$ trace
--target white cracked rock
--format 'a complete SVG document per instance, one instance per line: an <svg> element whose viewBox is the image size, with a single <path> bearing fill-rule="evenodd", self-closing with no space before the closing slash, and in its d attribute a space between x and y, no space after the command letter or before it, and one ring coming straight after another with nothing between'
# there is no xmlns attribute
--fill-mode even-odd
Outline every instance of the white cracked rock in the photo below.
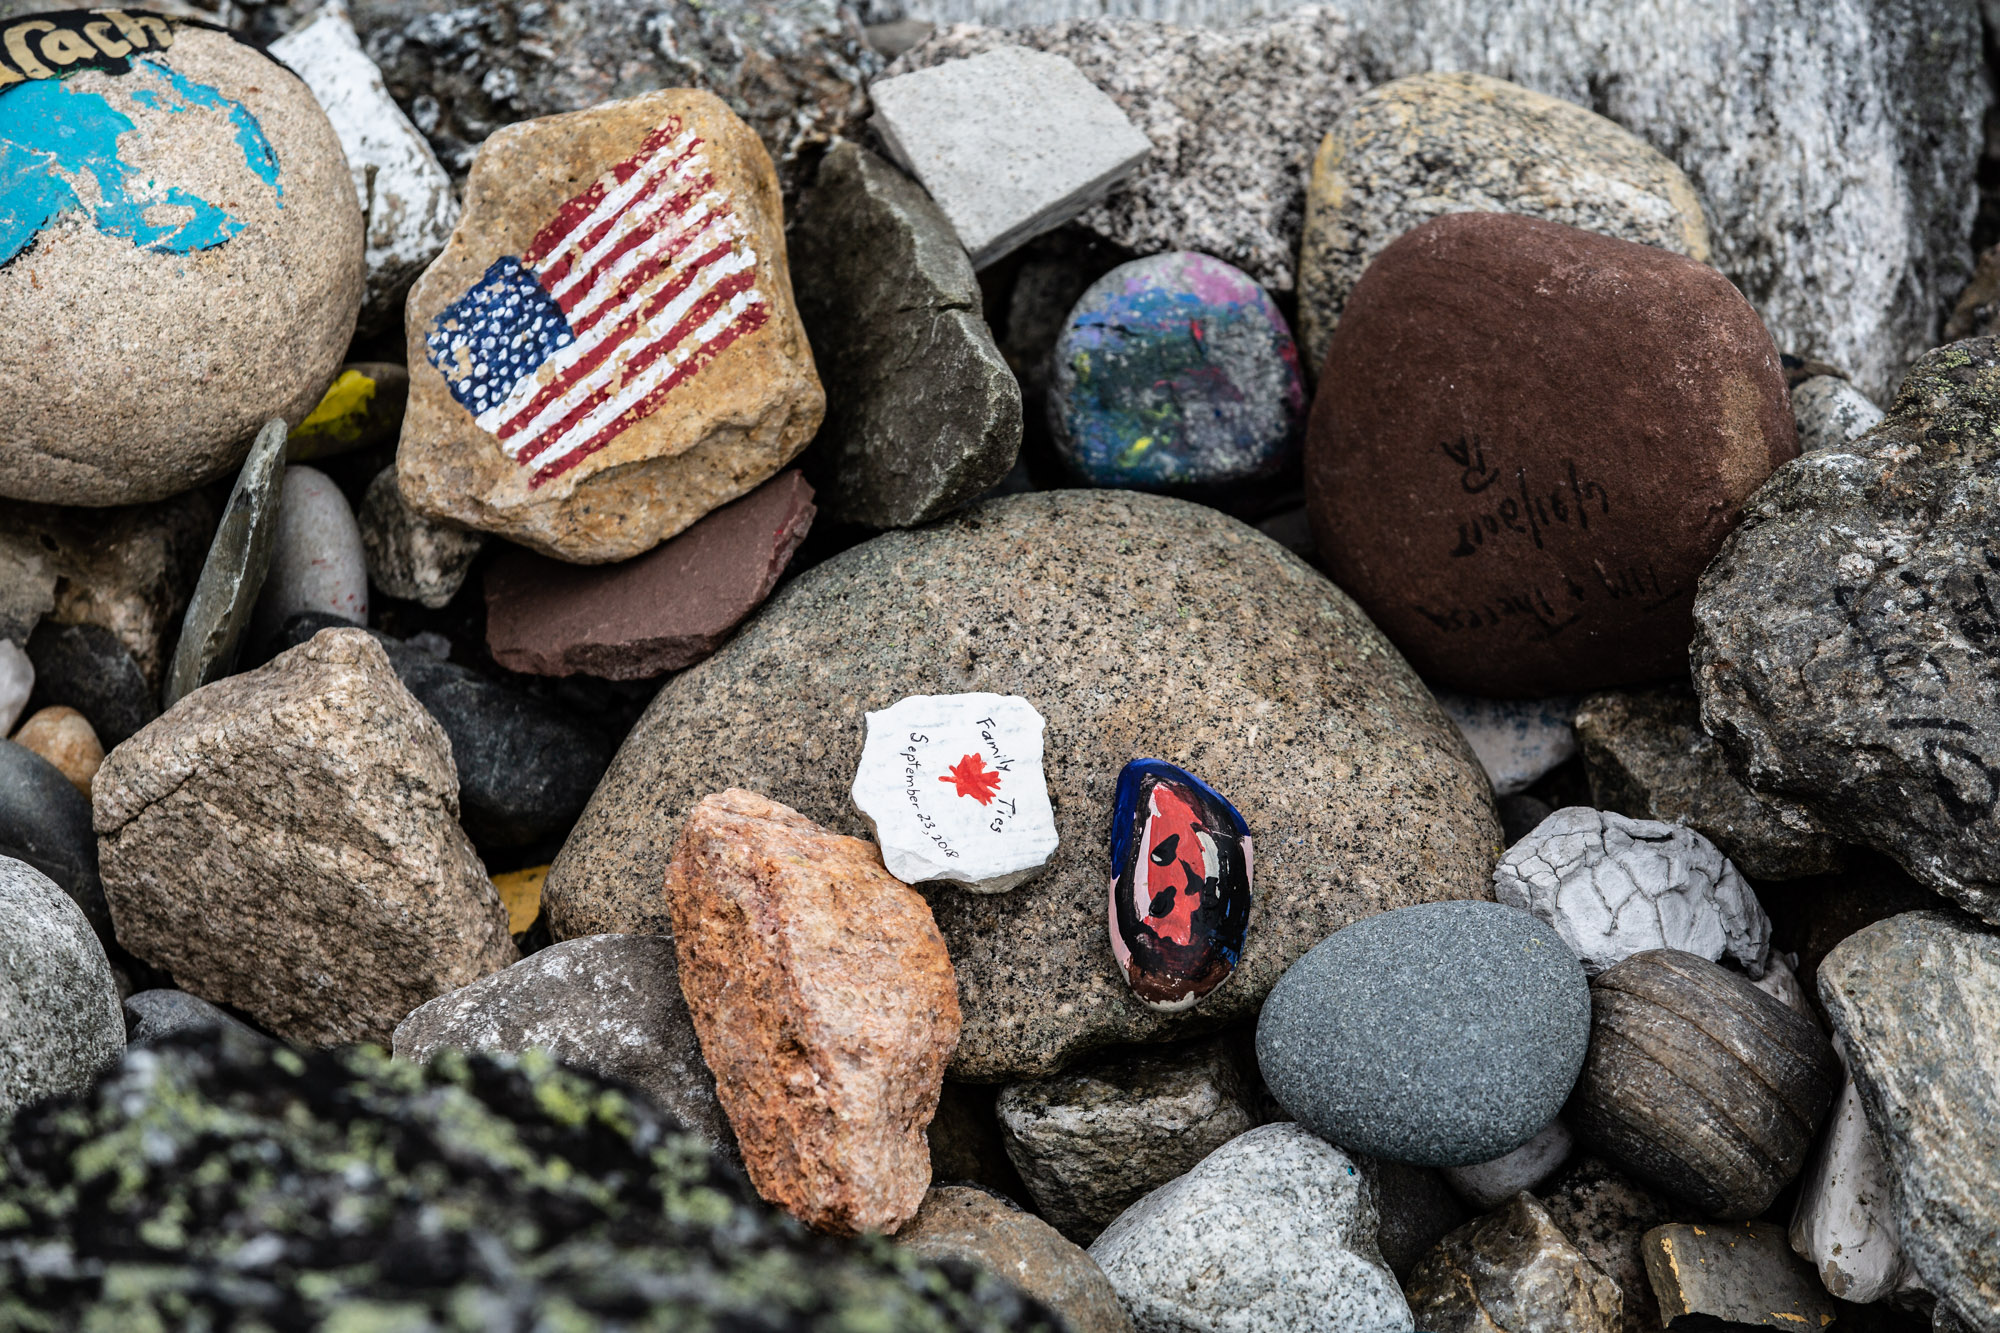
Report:
<svg viewBox="0 0 2000 1333"><path fill-rule="evenodd" d="M998 893L1020 885L1044 867L1059 843L1042 765L1044 720L1027 700L1010 694L910 695L885 710L867 712L867 735L851 791L853 800L874 831L888 872L906 883L946 881L980 893Z"/></svg>
<svg viewBox="0 0 2000 1333"><path fill-rule="evenodd" d="M1497 797L1518 794L1577 753L1577 741L1571 722L1578 700L1573 696L1536 700L1489 699L1434 689L1435 697L1465 738L1488 775Z"/></svg>
<svg viewBox="0 0 2000 1333"><path fill-rule="evenodd" d="M424 138L389 95L379 69L363 51L343 0L332 0L310 20L271 44L270 51L305 82L332 124L347 159L365 221L366 288L360 320L363 330L397 322L410 284L442 250L457 219L458 207L449 177Z"/></svg>
<svg viewBox="0 0 2000 1333"><path fill-rule="evenodd" d="M1583 806L1558 809L1506 853L1493 873L1498 901L1524 909L1549 922L1574 950L1592 976L1638 953L1661 948L1683 950L1717 962L1727 955L1753 977L1762 977L1769 955L1771 925L1754 894L1725 856L1700 834L1679 825L1640 820Z"/></svg>
<svg viewBox="0 0 2000 1333"><path fill-rule="evenodd" d="M1318 1333L1385 1333L1414 1327L1408 1306L1376 1243L1377 1211L1364 1175L1344 1153L1293 1122L1254 1128L1223 1145L1186 1174L1154 1190L1122 1213L1088 1250L1110 1279L1140 1333L1190 1333L1194 1330L1264 1333L1311 1329Z"/></svg>

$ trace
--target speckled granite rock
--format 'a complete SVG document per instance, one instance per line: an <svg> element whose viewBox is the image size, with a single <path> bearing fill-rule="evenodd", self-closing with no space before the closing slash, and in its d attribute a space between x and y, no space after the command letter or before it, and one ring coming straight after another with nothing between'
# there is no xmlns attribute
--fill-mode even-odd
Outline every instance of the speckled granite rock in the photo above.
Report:
<svg viewBox="0 0 2000 1333"><path fill-rule="evenodd" d="M745 1181L640 1098L532 1053L517 1057L442 1057L426 1070L366 1048L308 1054L213 1031L137 1052L84 1098L29 1111L0 1150L0 1319L107 1327L231 1326L470 1329L528 1327L558 1311L586 1327L636 1327L634 1310L659 1328L744 1327L787 1333L862 1325L888 1333L1058 1333L1049 1310L966 1267L814 1238L757 1200Z"/></svg>
<svg viewBox="0 0 2000 1333"><path fill-rule="evenodd" d="M1993 1074L2000 1065L2000 937L1941 913L1919 912L1879 922L1848 938L1819 966L1819 993L1843 1046L1872 1129L1888 1158L1903 1251L1925 1286L1978 1333L2000 1331L2000 1091Z"/></svg>
<svg viewBox="0 0 2000 1333"><path fill-rule="evenodd" d="M1636 819L1682 824L1708 839L1743 872L1756 879L1789 879L1825 873L1842 865L1841 847L1827 827L1798 802L1747 787L1730 767L1726 751L1702 728L1699 702L1685 688L1603 693L1584 699L1573 720L1590 784L1593 805Z"/></svg>
<svg viewBox="0 0 2000 1333"><path fill-rule="evenodd" d="M235 1006L287 1041L317 1044L387 1039L396 1023L422 1002L516 961L504 909L458 821L458 782L445 732L397 679L382 648L362 629L330 629L263 666L195 692L109 756L93 787L104 886L121 945L201 997Z"/></svg>
<svg viewBox="0 0 2000 1333"><path fill-rule="evenodd" d="M1404 1287L1415 1319L1432 1333L1614 1333L1622 1327L1622 1297L1619 1286L1580 1252L1533 1197L1521 1192L1499 1208L1445 1237L1416 1269Z"/></svg>
<svg viewBox="0 0 2000 1333"><path fill-rule="evenodd" d="M912 526L947 514L994 486L1013 467L1022 439L1022 393L982 315L979 283L949 221L919 185L859 145L843 141L827 154L790 234L791 262L800 310L828 395L827 417L804 462L821 506L837 519L879 528Z"/></svg>
<svg viewBox="0 0 2000 1333"><path fill-rule="evenodd" d="M1658 1305L1645 1269L1641 1246L1644 1233L1673 1217L1676 1207L1599 1157L1586 1154L1576 1159L1541 1191L1540 1200L1552 1220L1588 1259L1616 1282L1622 1292L1622 1327L1625 1333L1662 1333Z"/></svg>
<svg viewBox="0 0 2000 1333"><path fill-rule="evenodd" d="M41 1098L82 1090L123 1053L126 1037L117 991L104 950L80 907L48 878L24 862L0 856L0 1119Z"/></svg>
<svg viewBox="0 0 2000 1333"><path fill-rule="evenodd" d="M1257 1124L1229 1052L1213 1040L1189 1049L1124 1054L1049 1079L1006 1085L995 1105L1006 1151L1025 1182L1038 1211L1069 1239L1085 1245L1139 1197L1188 1171L1212 1151Z"/></svg>
<svg viewBox="0 0 2000 1333"><path fill-rule="evenodd" d="M538 1047L570 1066L630 1084L723 1154L736 1157L735 1137L717 1099L714 1078L704 1060L681 990L673 943L656 937L604 935L558 943L502 970L419 1006L395 1027L393 1049L398 1057L428 1064L443 1049L512 1053Z"/></svg>
<svg viewBox="0 0 2000 1333"><path fill-rule="evenodd" d="M1936 342L1939 313L1968 277L1976 193L1971 187L1989 93L1981 83L1981 28L1976 6L1954 0L1863 0L1834 14L1814 0L1692 7L1660 0L1341 0L1371 81L1455 68L1498 77L1592 109L1630 130L1678 163L1709 212L1714 264L1747 294L1781 346L1848 367L1866 393L1885 399L1902 368ZM1746 152L1749 144L1783 144L1782 152Z"/></svg>
<svg viewBox="0 0 2000 1333"><path fill-rule="evenodd" d="M1877 405L1846 380L1833 376L1815 375L1792 387L1791 394L1801 453L1840 447L1880 422L1884 414Z"/></svg>
<svg viewBox="0 0 2000 1333"><path fill-rule="evenodd" d="M1294 1123L1266 1125L1230 1141L1181 1178L1160 1187L1129 1208L1090 1248L1142 1333L1224 1328L1236 1333L1282 1333L1307 1327L1326 1333L1374 1333L1411 1327L1408 1306L1375 1246L1376 1214L1365 1180L1347 1156Z"/></svg>
<svg viewBox="0 0 2000 1333"><path fill-rule="evenodd" d="M1079 224L1138 255L1188 249L1226 260L1275 293L1291 291L1310 156L1320 134L1365 86L1365 76L1354 57L1348 25L1330 9L1313 7L1220 30L1127 19L1085 19L1039 27L951 26L901 57L890 69L892 75L1012 44L1065 55L1112 98L1153 142L1153 155L1102 203L1080 215Z"/></svg>
<svg viewBox="0 0 2000 1333"><path fill-rule="evenodd" d="M1444 213L1479 211L1523 214L1667 249L1707 262L1712 258L1707 226L1695 188L1679 168L1631 132L1583 107L1503 80L1466 72L1427 72L1376 86L1356 100L1328 128L1314 158L1300 248L1299 330L1309 373L1317 373L1348 293L1373 256L1404 232Z"/></svg>
<svg viewBox="0 0 2000 1333"><path fill-rule="evenodd" d="M1266 538L1209 508L1128 492L1050 492L991 500L929 529L887 534L812 569L782 590L720 653L667 682L622 749L552 870L544 898L557 936L670 929L659 893L668 848L692 802L729 784L763 790L838 832L866 830L848 794L864 736L863 714L914 693L1023 692L1048 721L1046 771L1062 844L1040 877L1004 896L932 891L932 908L954 960L965 1021L952 1076L984 1082L1047 1075L1091 1047L1198 1035L1250 1014L1285 967L1336 927L1385 908L1435 898L1485 895L1499 836L1482 771L1422 685L1338 589ZM1240 966L1192 1015L1160 1015L1133 999L1105 942L1106 832L1118 770L1141 754L1189 766L1226 793L1254 829L1283 830L1257 846L1256 904ZM1092 593L1111 569L1123 571L1117 596Z"/></svg>
<svg viewBox="0 0 2000 1333"><path fill-rule="evenodd" d="M358 519L369 581L387 596L412 600L429 609L439 609L448 604L461 588L472 563L487 542L486 534L423 517L403 502L397 482L393 464L376 475L364 495Z"/></svg>
<svg viewBox="0 0 2000 1333"><path fill-rule="evenodd" d="M932 1260L954 1258L981 1267L1048 1305L1062 1315L1071 1333L1132 1333L1133 1325L1104 1273L1089 1255L1036 1216L983 1189L943 1185L929 1190L916 1216L895 1235L898 1248Z"/></svg>
<svg viewBox="0 0 2000 1333"><path fill-rule="evenodd" d="M2000 640L2000 615L1988 590L2000 550L1992 534L2000 503L2000 443L1989 427L2000 408L2000 344L1988 337L1939 348L1914 366L1886 422L1844 449L1804 456L1777 472L1745 507L1744 518L1701 579L1691 657L1706 730L1726 746L1753 786L1797 799L1842 836L1893 855L1915 878L1989 920L2000 922L2000 701L1992 691L1989 654Z"/></svg>
<svg viewBox="0 0 2000 1333"><path fill-rule="evenodd" d="M833 0L706 0L702 5L620 0L477 0L350 0L356 24L391 90L454 173L465 173L480 142L515 121L572 111L657 88L699 88L715 92L754 128L776 160L789 192L817 149L854 124L865 108L864 79L880 66L849 13Z"/></svg>
<svg viewBox="0 0 2000 1333"><path fill-rule="evenodd" d="M11 80L5 93L10 141L32 163L9 175L8 224L0 252L0 402L10 424L0 448L0 495L46 503L101 506L159 500L231 472L262 422L275 415L295 423L313 408L348 346L362 294L362 220L338 138L307 86L274 60L222 30L155 20L122 60L99 57L80 31L62 77L29 56L40 76Z"/></svg>

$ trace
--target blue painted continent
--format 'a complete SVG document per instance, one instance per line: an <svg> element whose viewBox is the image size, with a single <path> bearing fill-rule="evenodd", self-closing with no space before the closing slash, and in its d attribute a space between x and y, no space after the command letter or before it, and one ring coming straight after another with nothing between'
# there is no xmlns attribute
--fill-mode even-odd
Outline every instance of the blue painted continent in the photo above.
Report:
<svg viewBox="0 0 2000 1333"><path fill-rule="evenodd" d="M10 261L65 211L88 212L98 230L150 251L185 253L219 246L243 230L244 222L191 192L152 181L120 159L120 136L139 132L135 123L98 93L76 89L67 79L45 79L17 85L0 95L0 265ZM277 155L247 108L153 60L134 60L133 76L156 76L164 86L135 89L131 98L142 106L168 114L201 108L223 109L236 129L235 139L250 169L277 192L278 206L283 207ZM87 177L95 181L97 200L87 202L77 189Z"/></svg>

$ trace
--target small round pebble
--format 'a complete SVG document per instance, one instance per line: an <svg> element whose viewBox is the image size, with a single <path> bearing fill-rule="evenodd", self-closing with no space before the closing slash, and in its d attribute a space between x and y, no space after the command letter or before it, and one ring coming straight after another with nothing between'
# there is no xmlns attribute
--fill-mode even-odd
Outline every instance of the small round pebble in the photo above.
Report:
<svg viewBox="0 0 2000 1333"><path fill-rule="evenodd" d="M1397 909L1355 922L1316 946L1289 969L1270 993L1259 1020L1256 1042L1260 1068L1273 1096L1299 1121L1338 1146L1394 1161L1444 1168L1490 1161L1528 1142L1560 1110L1582 1066L1591 1027L1589 983L1574 954L1553 929L1525 911L1488 902L1446 901Z"/></svg>
<svg viewBox="0 0 2000 1333"><path fill-rule="evenodd" d="M1306 403L1294 340L1282 314L1262 288L1234 266L1195 252L1171 252L1132 261L1113 270L1090 287L1073 307L1054 350L1049 410L1056 447L1069 465L1093 485L1147 487L1236 481L1276 473L1298 453Z"/></svg>
<svg viewBox="0 0 2000 1333"><path fill-rule="evenodd" d="M11 731L32 694L35 678L34 666L27 653L11 640L0 639L0 736Z"/></svg>
<svg viewBox="0 0 2000 1333"><path fill-rule="evenodd" d="M252 632L253 643L270 638L291 616L310 611L335 615L353 624L366 625L368 614L367 568L360 529L352 509L335 483L317 468L295 465L286 468L275 536L268 571L256 609Z"/></svg>
<svg viewBox="0 0 2000 1333"><path fill-rule="evenodd" d="M93 779L104 758L104 749L88 719L76 709L64 706L51 706L40 709L26 720L13 738L15 742L41 756L55 766L83 796L89 797Z"/></svg>

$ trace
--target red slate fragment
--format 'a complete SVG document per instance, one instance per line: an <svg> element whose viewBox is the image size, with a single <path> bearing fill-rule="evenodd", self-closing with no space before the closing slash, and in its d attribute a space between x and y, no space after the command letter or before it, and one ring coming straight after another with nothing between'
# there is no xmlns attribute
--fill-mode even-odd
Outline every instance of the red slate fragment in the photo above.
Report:
<svg viewBox="0 0 2000 1333"><path fill-rule="evenodd" d="M783 473L645 554L613 565L572 565L519 548L507 548L486 573L487 642L494 659L509 670L556 677L583 672L612 679L639 679L686 667L715 652L729 632L767 597L809 529L815 513L812 488L795 468Z"/></svg>

